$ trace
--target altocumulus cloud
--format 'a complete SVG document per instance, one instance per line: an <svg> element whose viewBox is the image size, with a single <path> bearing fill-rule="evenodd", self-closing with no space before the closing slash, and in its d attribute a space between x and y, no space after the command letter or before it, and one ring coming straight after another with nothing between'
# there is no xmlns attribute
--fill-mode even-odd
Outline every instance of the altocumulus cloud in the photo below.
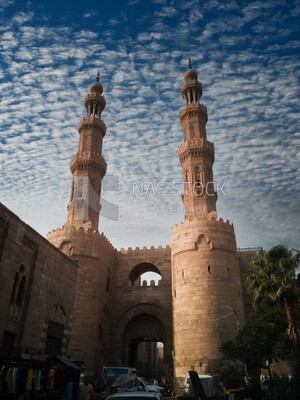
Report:
<svg viewBox="0 0 300 400"><path fill-rule="evenodd" d="M208 139L215 143L216 159L214 170L215 181L224 186L225 194L219 193L218 207L219 215L234 222L239 247L262 245L267 248L279 242L299 248L299 158L299 86L297 20L299 12L295 1L248 1L242 2L214 0L200 1L151 1L147 3L137 0L122 3L112 10L96 2L69 8L69 13L61 15L47 3L41 1L39 7L7 0L0 3L0 36L1 68L0 72L1 164L1 201L24 220L43 234L65 222L71 181L68 162L77 149L78 139L77 124L84 113L83 99L99 68L107 105L102 115L107 127L103 151L108 164L108 175L118 175L118 192L102 192L105 199L119 205L119 221L101 218L100 227L117 247L169 244L170 227L184 218L180 196L174 195L171 184L183 180L176 151L183 138L177 114L183 105L180 93L180 86L190 56L203 84L202 102L208 107L209 120L207 126ZM134 184L141 186L150 181L154 183L162 182L167 192L142 195L133 190Z"/></svg>

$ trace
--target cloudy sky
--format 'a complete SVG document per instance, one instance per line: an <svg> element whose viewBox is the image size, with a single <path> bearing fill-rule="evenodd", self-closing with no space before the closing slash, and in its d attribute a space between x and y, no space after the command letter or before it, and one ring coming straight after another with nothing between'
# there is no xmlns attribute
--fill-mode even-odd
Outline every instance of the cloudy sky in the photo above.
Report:
<svg viewBox="0 0 300 400"><path fill-rule="evenodd" d="M172 183L183 180L176 150L183 139L178 117L179 110L183 105L180 88L190 57L203 85L202 103L208 107L207 138L215 144L214 180L222 187L217 203L219 216L234 222L238 247L262 246L266 249L281 242L291 247L300 248L300 180L299 176L300 150L299 117L299 25L300 3L296 0L127 0L94 1L0 0L0 191L0 201L45 237L50 230L65 224L71 184L69 160L77 150L78 140L77 123L84 114L83 100L99 69L107 105L102 115L107 127L103 152L108 164L107 176L117 175L118 191L103 190L102 197L118 206L118 221L101 216L100 228L117 248L170 244L171 226L184 219L181 200L172 189ZM165 188L165 194L155 190L158 182Z"/></svg>

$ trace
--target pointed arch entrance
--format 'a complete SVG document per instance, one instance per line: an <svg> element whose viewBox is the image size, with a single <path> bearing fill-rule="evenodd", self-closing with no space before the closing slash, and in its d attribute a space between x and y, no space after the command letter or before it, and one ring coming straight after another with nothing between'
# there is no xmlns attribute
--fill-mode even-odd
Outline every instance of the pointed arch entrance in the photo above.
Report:
<svg viewBox="0 0 300 400"><path fill-rule="evenodd" d="M133 367L139 370L140 374L152 379L155 375L159 376L169 376L172 372L172 337L170 333L172 329L171 321L168 314L163 311L161 307L152 303L140 303L127 309L123 314L116 325L114 331L114 336L111 343L113 350L110 355L116 357L114 362L112 358L113 365L123 365ZM120 352L118 357L118 348Z"/></svg>
<svg viewBox="0 0 300 400"><path fill-rule="evenodd" d="M134 317L127 325L124 332L124 345L125 357L128 361L129 365L136 367L143 376L150 378L159 375L163 373L163 352L159 353L158 343L160 343L162 349L165 338L165 334L164 329L160 321L154 316L150 314L144 313Z"/></svg>

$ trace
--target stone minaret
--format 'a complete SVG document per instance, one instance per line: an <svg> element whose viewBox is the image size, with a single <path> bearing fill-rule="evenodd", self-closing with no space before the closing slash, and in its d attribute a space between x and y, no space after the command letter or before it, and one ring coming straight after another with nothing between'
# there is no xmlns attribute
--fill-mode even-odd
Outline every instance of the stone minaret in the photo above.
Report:
<svg viewBox="0 0 300 400"><path fill-rule="evenodd" d="M203 89L196 72L189 61L189 68L185 74L181 92L185 105L180 111L180 120L183 131L184 142L179 147L179 159L183 170L184 192L182 197L185 209L185 220L172 228L172 289L174 346L173 353L174 371L177 389L181 387L184 378L189 370L195 370L201 373L218 372L220 365L221 355L218 349L222 342L236 335L238 323L243 323L244 317L240 273L238 265L235 235L233 225L218 218L216 210L217 195L214 188L212 167L214 160L214 145L207 140L206 133L207 111L205 106L199 103Z"/></svg>
<svg viewBox="0 0 300 400"><path fill-rule="evenodd" d="M202 85L197 79L197 72L192 69L190 60L188 70L185 74L181 92L186 105L180 110L180 121L183 128L184 143L179 148L179 157L183 172L185 186L184 191L183 199L185 210L186 218L191 219L197 216L210 214L216 216L216 205L217 195L214 189L212 165L214 161L214 146L212 142L207 141L206 133L207 113L206 107L199 102L202 95Z"/></svg>
<svg viewBox="0 0 300 400"><path fill-rule="evenodd" d="M101 119L101 114L106 104L104 97L102 96L103 88L99 80L99 74L98 72L96 82L90 86L90 92L85 98L84 103L86 110L86 116L79 121L78 129L80 138L79 141L78 151L71 161L70 166L71 172L73 176L70 200L68 207L68 218L66 226L71 226L78 227L83 226L92 228L94 230L98 230L100 206L101 183L106 171L106 162L102 155L102 146L103 138L106 132L106 127L104 123Z"/></svg>
<svg viewBox="0 0 300 400"><path fill-rule="evenodd" d="M102 144L106 129L105 125L101 118L101 113L105 106L105 100L102 95L103 89L97 74L97 80L90 87L89 92L84 100L86 115L80 121L78 125L79 135L79 142L77 154L71 159L70 166L72 177L72 184L67 221L62 227L50 232L47 237L50 242L78 263L78 272L74 306L73 315L68 317L73 321L71 326L64 326L65 331L69 333L70 339L67 345L67 354L72 358L77 358L85 361L86 369L89 373L97 372L103 360L105 341L109 341L109 322L105 311L110 301L110 290L109 279L113 272L116 261L116 251L106 237L98 232L100 205L101 183L106 171L106 163L102 155ZM58 281L58 285L64 284ZM48 315L50 321L52 316Z"/></svg>

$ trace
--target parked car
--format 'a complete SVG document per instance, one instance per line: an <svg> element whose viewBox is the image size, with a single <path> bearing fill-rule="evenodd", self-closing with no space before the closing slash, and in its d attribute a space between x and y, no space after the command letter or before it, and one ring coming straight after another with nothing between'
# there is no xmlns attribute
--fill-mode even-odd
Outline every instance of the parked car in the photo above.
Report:
<svg viewBox="0 0 300 400"><path fill-rule="evenodd" d="M164 399L163 395L159 392L134 391L136 392L118 392L111 395L106 399L108 400L164 400Z"/></svg>

